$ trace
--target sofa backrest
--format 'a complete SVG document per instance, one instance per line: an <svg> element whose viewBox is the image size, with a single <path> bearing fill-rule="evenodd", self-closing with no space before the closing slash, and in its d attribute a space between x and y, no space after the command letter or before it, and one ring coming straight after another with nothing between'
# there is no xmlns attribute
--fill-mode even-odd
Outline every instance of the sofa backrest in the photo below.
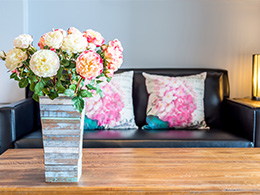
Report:
<svg viewBox="0 0 260 195"><path fill-rule="evenodd" d="M145 85L145 79L142 75L142 72L153 74L169 76L184 76L202 73L203 72L207 72L207 75L205 83L204 103L205 117L206 122L208 126L217 128L222 126L222 116L223 118L222 109L222 103L224 98L229 97L229 88L228 73L226 70L216 69L122 69L117 72L119 73L125 71L134 70L133 89L133 98L134 110L135 118L137 126L141 127L146 124L145 117L146 119L146 112L148 97L147 91Z"/></svg>
<svg viewBox="0 0 260 195"><path fill-rule="evenodd" d="M134 70L133 87L133 101L135 118L137 126L141 127L146 124L145 117L146 119L146 111L148 99L147 91L145 85L145 79L142 75L142 72L159 75L172 76L184 76L202 73L203 72L207 72L207 75L205 83L204 103L205 117L206 122L208 126L217 128L222 126L223 116L222 111L223 99L229 97L229 86L228 73L226 70L218 69L119 69L117 73ZM32 97L32 93L27 86L26 93L26 98Z"/></svg>

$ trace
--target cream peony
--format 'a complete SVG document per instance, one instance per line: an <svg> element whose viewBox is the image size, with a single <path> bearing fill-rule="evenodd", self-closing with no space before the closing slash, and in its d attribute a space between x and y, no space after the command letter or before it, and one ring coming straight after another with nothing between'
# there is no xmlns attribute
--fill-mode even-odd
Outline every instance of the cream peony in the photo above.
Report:
<svg viewBox="0 0 260 195"><path fill-rule="evenodd" d="M86 39L82 35L75 33L77 34L70 34L64 38L61 49L70 53L76 53L85 51L88 45L88 43Z"/></svg>
<svg viewBox="0 0 260 195"><path fill-rule="evenodd" d="M123 58L122 51L123 53L123 48L120 41L116 39L114 40L109 42L108 46L104 48L104 55L107 62L107 68L113 70L113 71L117 71L119 67L120 67L123 62Z"/></svg>
<svg viewBox="0 0 260 195"><path fill-rule="evenodd" d="M42 49L44 50L40 50L33 54L30 61L30 67L33 72L38 76L43 77L50 77L56 75L58 70L60 66L60 63L58 55L54 52L49 50Z"/></svg>
<svg viewBox="0 0 260 195"><path fill-rule="evenodd" d="M56 29L52 31L58 31L62 33L63 37L66 37L67 34L65 30L61 29Z"/></svg>
<svg viewBox="0 0 260 195"><path fill-rule="evenodd" d="M23 48L24 48L24 49L29 47L31 44L33 40L32 36L27 34L24 34L20 35L14 39L13 43L14 45L14 47Z"/></svg>
<svg viewBox="0 0 260 195"><path fill-rule="evenodd" d="M83 32L84 33L84 37L86 37L88 42L88 43L92 43L96 45L98 47L102 45L102 43L103 45L105 41L104 39L100 33L91 29L87 30Z"/></svg>
<svg viewBox="0 0 260 195"><path fill-rule="evenodd" d="M59 49L61 47L63 40L63 34L59 31L52 31L54 32L50 32L46 34L45 39L45 44L50 47L52 48Z"/></svg>
<svg viewBox="0 0 260 195"><path fill-rule="evenodd" d="M20 49L16 48L15 48L11 50L8 50L10 51L6 54L5 58L6 57L5 61L6 63L5 65L9 70L14 71L16 68L21 66L23 61L25 61L27 58L27 54Z"/></svg>
<svg viewBox="0 0 260 195"><path fill-rule="evenodd" d="M92 79L96 77L102 73L103 69L103 61L99 54L96 53L96 52L89 50L90 51L85 51L80 54L76 61L76 72L82 77L86 79Z"/></svg>

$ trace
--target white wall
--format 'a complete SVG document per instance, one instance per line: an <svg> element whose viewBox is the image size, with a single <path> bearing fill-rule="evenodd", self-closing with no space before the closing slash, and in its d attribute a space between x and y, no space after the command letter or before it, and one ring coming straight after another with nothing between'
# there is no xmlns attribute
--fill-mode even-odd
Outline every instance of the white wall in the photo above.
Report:
<svg viewBox="0 0 260 195"><path fill-rule="evenodd" d="M29 33L33 35L35 40L34 45L36 45L41 35L49 31L53 28L61 28L66 29L72 26L79 28L81 31L91 28L102 33L106 40L117 38L122 42L124 49L124 68L166 68L170 67L177 68L221 68L229 70L232 97L242 97L251 95L251 59L253 53L260 53L260 41L259 37L260 33L260 0L84 0L47 0L43 1L35 0L27 0L29 5L28 10L29 21L28 19ZM10 32L5 30L7 35ZM6 79L0 79L6 82Z"/></svg>
<svg viewBox="0 0 260 195"><path fill-rule="evenodd" d="M1 28L0 35L0 50L8 51L13 48L13 39L20 34L24 33L24 26L23 1L19 0L0 0L0 24ZM25 95L24 89L20 89L16 81L9 79L10 73L4 65L5 63L0 59L0 103L7 103L16 101L22 99L24 99Z"/></svg>

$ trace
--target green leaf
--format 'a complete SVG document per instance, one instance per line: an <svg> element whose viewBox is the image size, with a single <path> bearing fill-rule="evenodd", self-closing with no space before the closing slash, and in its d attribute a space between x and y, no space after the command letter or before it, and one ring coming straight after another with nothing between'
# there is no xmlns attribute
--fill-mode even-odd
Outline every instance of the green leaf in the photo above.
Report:
<svg viewBox="0 0 260 195"><path fill-rule="evenodd" d="M31 72L29 76L30 82L33 83L38 81L36 77L36 75L35 75Z"/></svg>
<svg viewBox="0 0 260 195"><path fill-rule="evenodd" d="M33 98L36 102L39 102L39 95L34 93Z"/></svg>
<svg viewBox="0 0 260 195"><path fill-rule="evenodd" d="M62 75L60 78L61 81L65 81L68 80L68 76L66 75Z"/></svg>
<svg viewBox="0 0 260 195"><path fill-rule="evenodd" d="M111 77L106 77L107 79L108 84L111 80L113 78Z"/></svg>
<svg viewBox="0 0 260 195"><path fill-rule="evenodd" d="M96 81L98 85L99 84L105 81L101 80L98 80Z"/></svg>
<svg viewBox="0 0 260 195"><path fill-rule="evenodd" d="M49 77L45 77L47 78L41 78L41 83L42 81L43 85L45 85L49 82L53 83L51 82L51 78Z"/></svg>
<svg viewBox="0 0 260 195"><path fill-rule="evenodd" d="M20 88L24 88L28 86L29 83L27 78L24 78L19 81L19 86Z"/></svg>
<svg viewBox="0 0 260 195"><path fill-rule="evenodd" d="M101 89L98 89L96 90L97 92L100 96L102 99L104 97L103 92Z"/></svg>
<svg viewBox="0 0 260 195"><path fill-rule="evenodd" d="M18 76L16 75L14 79L19 82L20 80Z"/></svg>
<svg viewBox="0 0 260 195"><path fill-rule="evenodd" d="M89 97L87 98L92 97L93 97L92 94L92 93L85 89L81 90L80 90L78 94L80 95L78 96L80 96L84 98L85 97Z"/></svg>
<svg viewBox="0 0 260 195"><path fill-rule="evenodd" d="M102 72L101 74L96 77L98 79L105 76L106 75Z"/></svg>
<svg viewBox="0 0 260 195"><path fill-rule="evenodd" d="M49 49L49 47L48 46L44 46L43 49Z"/></svg>
<svg viewBox="0 0 260 195"><path fill-rule="evenodd" d="M72 99L74 108L75 108L75 110L79 111L81 113L83 111L84 107L84 100L79 96L77 96Z"/></svg>
<svg viewBox="0 0 260 195"><path fill-rule="evenodd" d="M36 85L34 89L35 94L40 94L40 93L44 87L44 85L42 81L39 81Z"/></svg>
<svg viewBox="0 0 260 195"><path fill-rule="evenodd" d="M74 54L73 58L76 59L80 56L79 55L78 53L76 54Z"/></svg>
<svg viewBox="0 0 260 195"><path fill-rule="evenodd" d="M64 86L62 84L60 80L58 80L56 84L57 88L59 93L64 93L65 89L66 90Z"/></svg>
<svg viewBox="0 0 260 195"><path fill-rule="evenodd" d="M97 87L96 92L101 96L99 97L103 98L103 92L98 84L97 83L96 89Z"/></svg>
<svg viewBox="0 0 260 195"><path fill-rule="evenodd" d="M68 68L75 68L76 67L76 63L71 61L70 62Z"/></svg>
<svg viewBox="0 0 260 195"><path fill-rule="evenodd" d="M49 88L43 88L42 91L44 93L47 95L51 92L47 89Z"/></svg>
<svg viewBox="0 0 260 195"><path fill-rule="evenodd" d="M68 89L67 88L64 92L65 95L69 97L73 97L75 94L74 90Z"/></svg>
<svg viewBox="0 0 260 195"><path fill-rule="evenodd" d="M35 82L32 82L30 85L30 90L33 91L34 91L36 83L35 85Z"/></svg>
<svg viewBox="0 0 260 195"><path fill-rule="evenodd" d="M58 92L57 91L53 91L49 93L48 96L51 100L52 100L58 97Z"/></svg>
<svg viewBox="0 0 260 195"><path fill-rule="evenodd" d="M158 116L150 115L149 114L146 118L147 125L143 126L142 129L154 129L152 130L157 129L169 129L169 123L168 121L164 121L158 118Z"/></svg>
<svg viewBox="0 0 260 195"><path fill-rule="evenodd" d="M56 74L58 81L61 77L64 69L63 67L60 67L57 73L57 76Z"/></svg>
<svg viewBox="0 0 260 195"><path fill-rule="evenodd" d="M104 54L102 50L98 50L97 53L103 58L104 58Z"/></svg>
<svg viewBox="0 0 260 195"><path fill-rule="evenodd" d="M17 75L15 72L10 75L10 79L14 79Z"/></svg>
<svg viewBox="0 0 260 195"><path fill-rule="evenodd" d="M75 92L77 86L75 85L77 84L73 84L69 86L69 89L73 90Z"/></svg>
<svg viewBox="0 0 260 195"><path fill-rule="evenodd" d="M95 90L98 89L94 86L90 84L87 84L86 87L88 90Z"/></svg>
<svg viewBox="0 0 260 195"><path fill-rule="evenodd" d="M61 63L60 61L61 65L65 65L63 66L68 67L70 64L68 60L64 59L62 61L61 59Z"/></svg>

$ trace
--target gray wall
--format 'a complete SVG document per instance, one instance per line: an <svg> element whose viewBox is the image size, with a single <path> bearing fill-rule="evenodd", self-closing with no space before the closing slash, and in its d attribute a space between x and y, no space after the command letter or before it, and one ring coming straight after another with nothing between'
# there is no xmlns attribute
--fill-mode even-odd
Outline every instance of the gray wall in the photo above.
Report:
<svg viewBox="0 0 260 195"><path fill-rule="evenodd" d="M61 28L66 29L71 26L76 27L83 31L90 28L101 32L107 41L117 38L122 42L124 49L124 68L167 68L171 67L176 68L221 68L229 70L232 97L242 97L251 95L251 61L253 53L260 53L260 0L84 0L47 0L43 1L33 0L24 0L28 5L28 32L33 35L35 40L34 45L36 45L41 35L49 31L53 28ZM2 33L6 33L10 39L0 37L0 41L4 43L4 49L11 46L13 38L20 33L21 29L16 26L12 26L13 31L11 36L9 33L9 27L2 30ZM1 94L0 101L5 101ZM1 79L2 81L7 82L7 78ZM18 2L15 7L20 7ZM0 90L7 88L7 85ZM5 4L10 4L5 1Z"/></svg>
<svg viewBox="0 0 260 195"><path fill-rule="evenodd" d="M19 0L0 0L0 37L0 50L8 51L13 48L13 40L17 35L21 34L25 31L24 26L24 14L23 1ZM24 98L24 89L20 89L15 81L9 79L10 73L4 66L4 62L0 59L0 103L4 103L13 102Z"/></svg>

